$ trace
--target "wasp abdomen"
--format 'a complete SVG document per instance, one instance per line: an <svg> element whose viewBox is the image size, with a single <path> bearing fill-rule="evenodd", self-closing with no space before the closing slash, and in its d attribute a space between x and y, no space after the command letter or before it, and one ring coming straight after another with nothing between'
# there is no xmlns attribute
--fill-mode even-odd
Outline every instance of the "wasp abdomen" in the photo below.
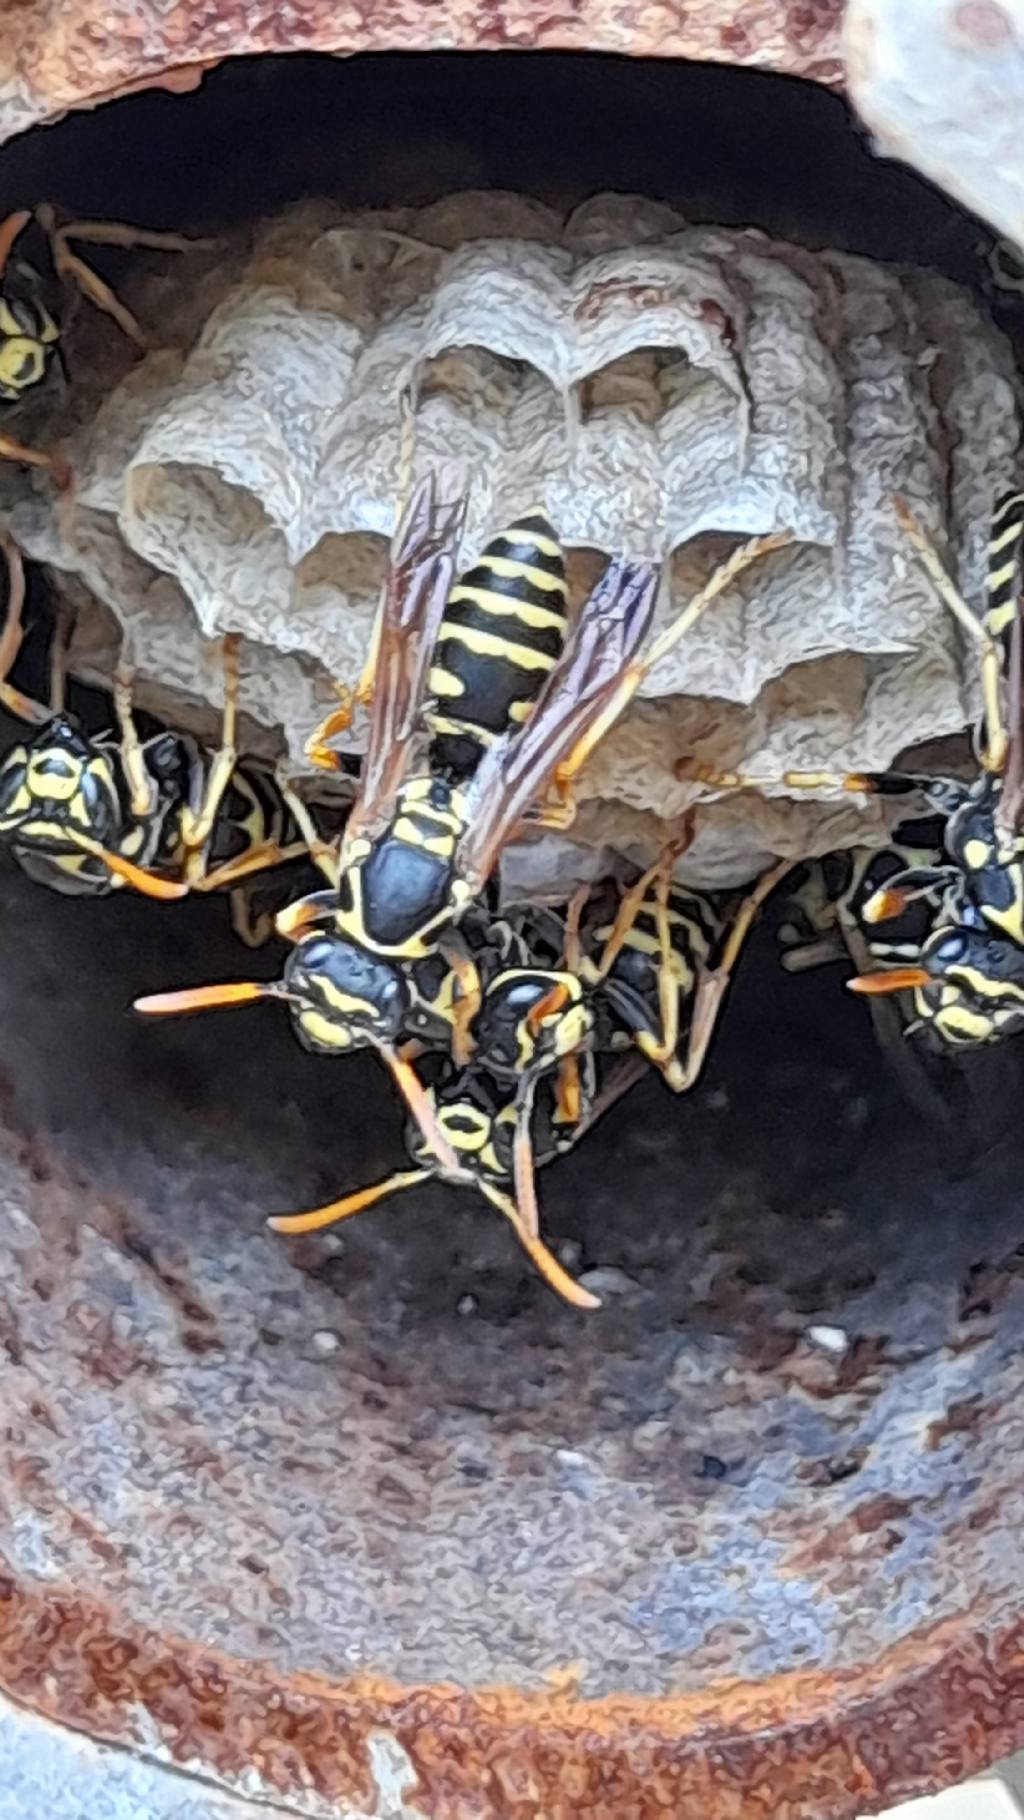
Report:
<svg viewBox="0 0 1024 1820"><path fill-rule="evenodd" d="M461 577L449 596L427 685L434 700L425 720L432 735L431 765L464 777L472 772L483 753L506 729L526 721L545 680L564 647L568 626L564 555L553 527L541 512L528 514L485 546L476 564Z"/></svg>
<svg viewBox="0 0 1024 1820"><path fill-rule="evenodd" d="M1002 644L1008 658L1009 636L1017 610L1020 587L1020 556L1024 530L1024 493L1012 491L1000 497L994 508L987 556L987 598L985 621L988 632Z"/></svg>

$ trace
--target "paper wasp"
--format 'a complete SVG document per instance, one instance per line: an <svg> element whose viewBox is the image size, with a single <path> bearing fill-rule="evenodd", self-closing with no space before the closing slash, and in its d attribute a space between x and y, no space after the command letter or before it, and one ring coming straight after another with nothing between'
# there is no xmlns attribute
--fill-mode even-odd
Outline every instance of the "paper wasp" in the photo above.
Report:
<svg viewBox="0 0 1024 1820"><path fill-rule="evenodd" d="M941 852L925 852L904 866L885 863L886 875L850 909L873 958L907 963L862 973L848 983L852 991L874 997L912 991L917 1017L941 1046L959 1049L1002 1040L1018 1028L1024 947L1024 743L1022 736L1021 546L1024 541L1024 495L1014 491L1001 496L994 509L989 546L986 608L980 622L960 595L906 502L896 500L896 512L939 596L979 649L984 711L978 748L979 772L974 781L894 771L833 774L791 772L776 780L710 773L699 766L684 766L685 773L718 784L756 785L778 780L794 788L834 787L892 798L918 794L942 817Z"/></svg>
<svg viewBox="0 0 1024 1820"><path fill-rule="evenodd" d="M143 329L112 288L73 248L72 243L125 248L141 247L167 251L183 251L209 244L174 234L153 232L113 222L80 221L59 225L52 207L43 203L32 210L17 210L0 222L0 403L17 404L46 378L56 357L66 371L61 339L68 322L67 297L70 286L115 320L124 333L140 347L147 345ZM65 478L62 460L0 433L0 458L50 469Z"/></svg>
<svg viewBox="0 0 1024 1820"><path fill-rule="evenodd" d="M264 766L237 759L238 638L229 634L224 646L224 707L220 747L211 756L188 737L166 730L141 741L134 721L129 673L120 671L112 689L118 732L89 736L64 708L63 653L57 632L52 657L52 705L44 706L5 680L21 644L25 580L21 554L10 539L0 538L6 572L7 608L0 644L0 706L37 730L0 756L0 837L26 875L62 894L103 896L124 886L161 900L238 887L257 873L320 850L308 808ZM247 941L265 934L249 927L247 905L240 893L231 900L236 929Z"/></svg>
<svg viewBox="0 0 1024 1820"><path fill-rule="evenodd" d="M473 764L461 748L454 771L433 741L450 735L427 718L430 673L449 602L465 508L437 506L432 480L418 488L401 516L391 550L372 653L372 676L355 694L372 693L368 749L337 863L336 888L299 901L277 918L278 931L297 943L281 983L244 982L161 994L140 1000L137 1008L149 1014L172 1014L271 997L290 1004L301 1038L324 1052L371 1047L384 1059L413 1111L431 1151L446 1171L458 1173L458 1160L399 1046L407 1020L411 971L439 953L461 979L466 1021L480 1002L481 982L456 927L479 900L508 842L529 818L539 825L567 826L573 811L572 780L653 667L745 566L790 541L788 532L754 539L736 551L684 610L643 650L659 578L657 564L613 559L593 590L567 643L550 667L525 720L509 711L510 724L483 748ZM316 736L344 724L347 703ZM480 724L462 701L463 726Z"/></svg>

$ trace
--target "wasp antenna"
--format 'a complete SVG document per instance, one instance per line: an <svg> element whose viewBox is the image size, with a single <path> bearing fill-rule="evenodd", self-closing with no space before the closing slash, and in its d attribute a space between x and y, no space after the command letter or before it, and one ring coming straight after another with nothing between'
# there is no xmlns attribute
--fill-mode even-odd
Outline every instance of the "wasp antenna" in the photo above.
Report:
<svg viewBox="0 0 1024 1820"><path fill-rule="evenodd" d="M210 1009L231 1007L264 999L287 999L288 995L276 982L227 982L144 996L134 1000L134 1009L144 1015L164 1016L191 1013Z"/></svg>
<svg viewBox="0 0 1024 1820"><path fill-rule="evenodd" d="M122 879L140 894L163 901L177 900L189 895L190 886L186 883L163 878L139 867L85 836L68 830L66 837L76 846L102 862L113 875Z"/></svg>
<svg viewBox="0 0 1024 1820"><path fill-rule="evenodd" d="M420 1168L410 1171L398 1172L382 1181L306 1213L270 1216L266 1223L275 1231L290 1234L300 1234L320 1230L360 1212L392 1194L430 1179L430 1171Z"/></svg>
<svg viewBox="0 0 1024 1820"><path fill-rule="evenodd" d="M526 1024L531 1035L536 1035L547 1018L556 1015L563 1007L570 997L568 986L560 982L531 1007L526 1016Z"/></svg>
<svg viewBox="0 0 1024 1820"><path fill-rule="evenodd" d="M510 1222L520 1243L538 1272L560 1298L571 1305L582 1309L591 1310L601 1306L600 1299L578 1283L567 1273L540 1238L529 1231L519 1210L510 1197L491 1185L481 1182L479 1186L486 1197Z"/></svg>
<svg viewBox="0 0 1024 1820"><path fill-rule="evenodd" d="M908 990L921 989L933 984L932 975L923 967L902 967L857 976L846 982L848 989L855 993L866 995L886 995Z"/></svg>
<svg viewBox="0 0 1024 1820"><path fill-rule="evenodd" d="M444 1135L429 1097L411 1063L385 1044L377 1042L371 1044L383 1059L417 1123L430 1152L436 1159L442 1170L458 1176L462 1171L454 1150Z"/></svg>
<svg viewBox="0 0 1024 1820"><path fill-rule="evenodd" d="M305 932L327 917L338 907L337 891L332 890L312 893L295 901L278 912L274 918L274 926L277 934L284 939L295 941Z"/></svg>

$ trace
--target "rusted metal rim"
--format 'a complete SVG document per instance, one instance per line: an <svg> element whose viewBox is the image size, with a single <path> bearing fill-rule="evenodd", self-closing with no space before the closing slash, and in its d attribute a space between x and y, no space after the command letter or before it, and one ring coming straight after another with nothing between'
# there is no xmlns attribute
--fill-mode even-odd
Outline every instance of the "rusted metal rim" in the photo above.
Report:
<svg viewBox="0 0 1024 1820"><path fill-rule="evenodd" d="M655 1700L623 1696L583 1702L567 1690L529 1696L508 1688L409 1687L363 1676L337 1683L309 1674L286 1677L174 1638L126 1625L69 1591L28 1589L3 1576L0 1580L0 1682L11 1697L75 1729L238 1785L258 1765L262 1792L283 1799L315 1793L325 1804L349 1803L362 1812L442 1815L457 1820L486 1811L509 1816L582 1812L595 1817L693 1812L740 1820L753 1813L844 1820L969 1775L1024 1743L1024 1623L985 1633L951 1623L905 1641L867 1669L833 1677L796 1673L762 1685L728 1680L698 1694Z"/></svg>
<svg viewBox="0 0 1024 1820"><path fill-rule="evenodd" d="M816 0L816 4L795 6L783 0L708 0L681 8L667 0L640 0L624 7L616 0L594 0L560 12L530 0L489 0L485 5L444 0L425 11L410 0L387 5L339 6L332 0L298 0L286 7L265 6L252 0L220 0L197 9L191 0L135 0L128 13L113 13L104 0L30 0L7 19L0 61L0 142L32 125L151 86L182 94L198 85L206 71L228 58L279 53L316 52L342 56L379 51L548 49L602 51L634 56L707 60L803 76L830 86L841 85L843 68L839 39L844 0Z"/></svg>

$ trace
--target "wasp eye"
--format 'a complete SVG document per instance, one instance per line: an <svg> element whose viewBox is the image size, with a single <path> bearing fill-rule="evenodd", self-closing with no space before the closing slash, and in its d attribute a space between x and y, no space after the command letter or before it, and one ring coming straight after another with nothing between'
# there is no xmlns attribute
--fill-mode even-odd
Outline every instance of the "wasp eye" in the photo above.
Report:
<svg viewBox="0 0 1024 1820"><path fill-rule="evenodd" d="M970 949L970 941L967 933L956 931L942 938L931 951L931 958L943 966L954 964L964 959Z"/></svg>

